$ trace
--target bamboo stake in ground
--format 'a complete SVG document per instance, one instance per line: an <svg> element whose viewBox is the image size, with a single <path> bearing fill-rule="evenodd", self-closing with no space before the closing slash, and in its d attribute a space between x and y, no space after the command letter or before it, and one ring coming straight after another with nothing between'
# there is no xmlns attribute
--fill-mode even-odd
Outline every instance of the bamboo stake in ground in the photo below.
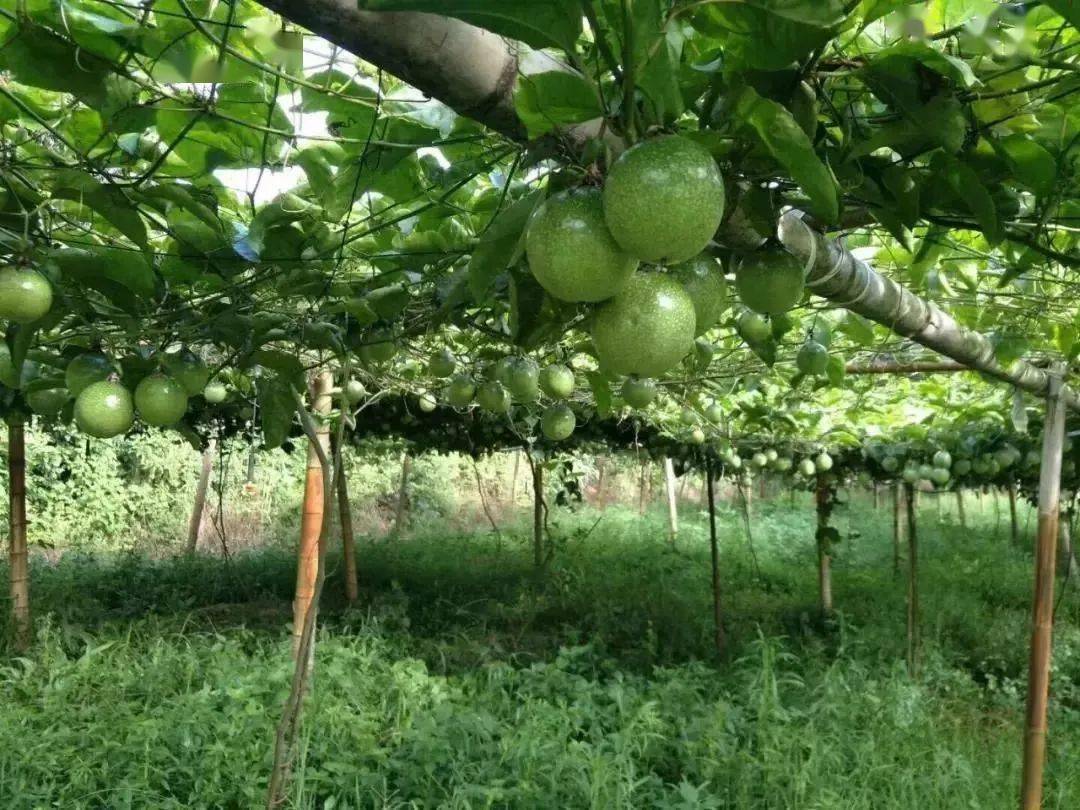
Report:
<svg viewBox="0 0 1080 810"><path fill-rule="evenodd" d="M186 554L194 554L197 549L212 469L214 456L216 452L216 439L211 438L202 454L200 476L197 485L192 514L190 519Z"/></svg>
<svg viewBox="0 0 1080 810"><path fill-rule="evenodd" d="M893 576L900 576L901 542L904 514L904 503L905 491L901 483L896 483L893 487Z"/></svg>
<svg viewBox="0 0 1080 810"><path fill-rule="evenodd" d="M714 642L718 656L723 653L725 642L723 623L721 586L719 564L718 543L716 525L713 463L711 459L706 460L706 486L708 502L711 562L711 580L713 599L714 625Z"/></svg>
<svg viewBox="0 0 1080 810"><path fill-rule="evenodd" d="M1017 506L1017 484L1015 478L1010 477L1008 489L1008 494L1010 513L1011 541L1013 545L1019 545L1019 530Z"/></svg>
<svg viewBox="0 0 1080 810"><path fill-rule="evenodd" d="M346 601L353 604L358 598L358 573L356 557L355 539L347 477L344 470L344 451L337 441L337 437L333 435L331 443L332 456L335 463L335 486L338 502L339 523L342 545Z"/></svg>
<svg viewBox="0 0 1080 810"><path fill-rule="evenodd" d="M678 531L678 517L675 476L672 459L666 456L664 464L668 509L669 531L669 543L673 546L676 542Z"/></svg>
<svg viewBox="0 0 1080 810"><path fill-rule="evenodd" d="M958 487L955 491L958 511L958 516L961 527L966 529L967 525L965 505L962 489Z"/></svg>
<svg viewBox="0 0 1080 810"><path fill-rule="evenodd" d="M913 677L917 677L919 664L920 634L919 615L918 560L917 525L915 515L915 492L912 484L904 484L907 519L908 559L907 614L907 661L909 672Z"/></svg>
<svg viewBox="0 0 1080 810"><path fill-rule="evenodd" d="M817 519L816 539L817 543L820 607L823 616L829 616L833 611L831 572L830 540L834 530L830 530L829 522L833 506L833 490L827 474L818 473L816 481L815 499Z"/></svg>
<svg viewBox="0 0 1080 810"><path fill-rule="evenodd" d="M298 557L297 578L293 614L293 643L294 655L299 651L301 638L308 615L312 610L316 581L319 575L319 539L326 513L326 502L332 500L326 496L323 457L329 457L329 425L325 418L331 409L332 375L328 372L321 372L314 377L311 388L312 407L318 421L315 427L316 439L308 441L307 465Z"/></svg>
<svg viewBox="0 0 1080 810"><path fill-rule="evenodd" d="M392 538L398 538L402 533L407 512L408 484L411 467L411 456L406 452L402 452L401 473L393 528L391 534Z"/></svg>
<svg viewBox="0 0 1080 810"><path fill-rule="evenodd" d="M1062 364L1055 364L1047 399L1040 474L1033 607L1033 619L1031 636L1021 792L1021 807L1025 810L1036 810L1042 806L1043 777L1047 732L1047 712L1051 657L1056 547L1060 514L1060 476L1063 450L1065 409L1062 399Z"/></svg>
<svg viewBox="0 0 1080 810"><path fill-rule="evenodd" d="M533 493L534 497L533 512L533 539L534 567L536 571L540 571L544 564L544 479L542 463L531 460Z"/></svg>
<svg viewBox="0 0 1080 810"><path fill-rule="evenodd" d="M646 510L646 479L647 461L643 458L640 465L639 482L638 509L639 515L644 515Z"/></svg>
<svg viewBox="0 0 1080 810"><path fill-rule="evenodd" d="M30 581L28 557L25 475L25 426L18 416L12 415L8 424L9 552L10 595L12 603L13 640L15 651L22 652L29 648L32 636L32 626L30 600Z"/></svg>

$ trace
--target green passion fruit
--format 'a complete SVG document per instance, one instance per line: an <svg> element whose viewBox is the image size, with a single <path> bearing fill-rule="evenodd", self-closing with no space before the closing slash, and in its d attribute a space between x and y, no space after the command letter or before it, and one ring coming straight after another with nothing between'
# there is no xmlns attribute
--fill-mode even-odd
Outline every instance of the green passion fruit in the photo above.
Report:
<svg viewBox="0 0 1080 810"><path fill-rule="evenodd" d="M638 260L624 252L615 241L605 223L600 191L594 189L582 188L559 193L542 203L530 220L526 236L526 255L531 272L543 288L553 297L567 302L598 302L612 297L624 287L638 266Z"/></svg>
<svg viewBox="0 0 1080 810"><path fill-rule="evenodd" d="M541 417L541 429L544 436L551 441L561 441L567 439L573 432L576 426L576 418L574 413L565 403L560 403L545 409Z"/></svg>
<svg viewBox="0 0 1080 810"><path fill-rule="evenodd" d="M636 274L621 293L597 309L593 318L592 336L597 358L602 367L614 373L654 377L662 374L677 364L693 347L696 317L692 300L679 283L665 274Z"/></svg>
<svg viewBox="0 0 1080 810"><path fill-rule="evenodd" d="M725 201L724 183L717 164L706 148L691 140L675 135L665 135L641 142L622 153L612 165L606 180L603 195L603 213L608 227L616 242L628 253L643 261L674 263L686 261L701 252L715 235L723 216Z"/></svg>
<svg viewBox="0 0 1080 810"><path fill-rule="evenodd" d="M423 392L418 398L417 403L420 410L425 413L429 413L435 410L437 406L437 400L430 392Z"/></svg>
<svg viewBox="0 0 1080 810"><path fill-rule="evenodd" d="M96 352L88 352L77 356L70 361L65 370L65 385L73 396L78 397L81 392L92 384L106 380L115 370L112 361L103 354Z"/></svg>
<svg viewBox="0 0 1080 810"><path fill-rule="evenodd" d="M944 450L940 450L935 452L932 458L932 463L935 468L948 469L952 466L952 459L951 454Z"/></svg>
<svg viewBox="0 0 1080 810"><path fill-rule="evenodd" d="M706 254L700 254L688 261L672 266L669 271L683 286L693 301L696 315L695 336L700 336L717 323L727 304L727 285L719 262Z"/></svg>
<svg viewBox="0 0 1080 810"><path fill-rule="evenodd" d="M510 411L511 403L511 398L509 393L499 381L489 381L481 385L477 391L476 398L479 405L482 409L495 414L504 414Z"/></svg>
<svg viewBox="0 0 1080 810"><path fill-rule="evenodd" d="M828 472L833 468L834 462L831 456L827 452L823 452L818 455L814 461L815 467L818 472Z"/></svg>
<svg viewBox="0 0 1080 810"><path fill-rule="evenodd" d="M0 318L19 324L31 323L38 320L46 314L52 306L53 293L50 281L34 269L9 266L0 269Z"/></svg>
<svg viewBox="0 0 1080 810"><path fill-rule="evenodd" d="M229 392L223 383L215 381L206 385L203 391L203 397L208 404L214 405L223 403L227 398Z"/></svg>
<svg viewBox="0 0 1080 810"><path fill-rule="evenodd" d="M152 426L167 427L174 425L182 419L188 408L188 396L185 388L178 380L164 375L151 375L140 381L135 390L134 400L136 409L143 421Z"/></svg>
<svg viewBox="0 0 1080 810"><path fill-rule="evenodd" d="M429 358L428 365L428 372L433 376L439 378L446 378L451 376L454 372L456 366L456 362L454 356L448 349L445 348L440 351L435 353Z"/></svg>
<svg viewBox="0 0 1080 810"><path fill-rule="evenodd" d="M798 467L799 472L805 477L810 477L815 475L817 471L817 467L814 460L807 458L801 460Z"/></svg>
<svg viewBox="0 0 1080 810"><path fill-rule="evenodd" d="M690 433L688 439L691 444L698 445L704 444L706 437L705 432L699 427L694 427Z"/></svg>
<svg viewBox="0 0 1080 810"><path fill-rule="evenodd" d="M345 387L344 392L346 400L351 404L356 404L363 400L367 394L366 388L362 382L354 378L347 381Z"/></svg>
<svg viewBox="0 0 1080 810"><path fill-rule="evenodd" d="M26 393L25 399L30 408L35 414L44 417L51 418L60 414L69 399L69 392L64 388L59 388L42 389Z"/></svg>
<svg viewBox="0 0 1080 810"><path fill-rule="evenodd" d="M472 379L468 376L459 374L454 377L449 384L446 390L446 395L448 403L455 408L465 408L471 403L476 394L476 386Z"/></svg>
<svg viewBox="0 0 1080 810"><path fill-rule="evenodd" d="M185 349L178 353L169 355L165 359L164 366L169 375L181 385L188 396L196 396L206 387L210 377L210 371L202 359L189 350Z"/></svg>
<svg viewBox="0 0 1080 810"><path fill-rule="evenodd" d="M812 340L807 340L796 355L796 368L803 374L811 376L820 376L825 374L829 360L828 350L821 344Z"/></svg>
<svg viewBox="0 0 1080 810"><path fill-rule="evenodd" d="M388 330L376 329L368 333L358 351L359 357L364 364L370 366L382 365L389 362L396 356L398 348L392 332Z"/></svg>
<svg viewBox="0 0 1080 810"><path fill-rule="evenodd" d="M529 358L514 358L509 365L507 370L505 384L514 400L520 402L535 402L539 397L539 368L536 362Z"/></svg>
<svg viewBox="0 0 1080 810"><path fill-rule="evenodd" d="M767 340L772 335L769 323L762 315L749 309L745 309L739 316L736 326L737 330L742 338L749 343L760 343Z"/></svg>
<svg viewBox="0 0 1080 810"><path fill-rule="evenodd" d="M635 409L643 409L649 406L656 399L657 391L655 383L650 379L645 379L630 375L622 384L620 393L623 399L628 406Z"/></svg>
<svg viewBox="0 0 1080 810"><path fill-rule="evenodd" d="M573 371L565 365L555 364L544 367L539 377L539 386L546 395L554 399L567 399L572 395L575 385L575 379Z"/></svg>
<svg viewBox="0 0 1080 810"><path fill-rule="evenodd" d="M134 420L134 405L131 395L125 387L118 382L105 380L93 383L85 387L76 398L74 412L76 424L83 433L98 438L111 438L127 432L132 427Z"/></svg>
<svg viewBox="0 0 1080 810"><path fill-rule="evenodd" d="M802 297L804 286L804 268L797 258L780 248L757 251L745 257L736 270L736 289L743 304L758 313L772 315L783 313L795 306Z"/></svg>

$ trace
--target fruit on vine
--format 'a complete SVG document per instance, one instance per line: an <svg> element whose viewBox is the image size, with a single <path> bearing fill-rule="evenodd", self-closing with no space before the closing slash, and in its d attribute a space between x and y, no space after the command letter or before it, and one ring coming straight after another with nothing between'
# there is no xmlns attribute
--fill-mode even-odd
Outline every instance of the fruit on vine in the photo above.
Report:
<svg viewBox="0 0 1080 810"><path fill-rule="evenodd" d="M900 460L896 456L890 455L886 455L881 461L881 466L883 470L889 473L894 473L900 468Z"/></svg>
<svg viewBox="0 0 1080 810"><path fill-rule="evenodd" d="M121 383L107 380L92 383L84 388L76 398L74 412L76 424L83 433L98 438L111 438L122 434L130 430L134 422L134 404L130 393Z"/></svg>
<svg viewBox="0 0 1080 810"><path fill-rule="evenodd" d="M205 389L210 377L210 371L202 359L189 350L185 349L176 354L167 355L164 364L167 371L183 388L188 396L196 396Z"/></svg>
<svg viewBox="0 0 1080 810"><path fill-rule="evenodd" d="M20 324L31 323L43 317L51 308L53 300L53 292L50 282L41 273L29 268L9 266L0 269L0 320L6 320Z"/></svg>
<svg viewBox="0 0 1080 810"><path fill-rule="evenodd" d="M156 374L146 377L140 381L135 390L134 400L136 409L143 421L152 426L161 427L173 426L181 420L187 411L188 397L185 388L179 381L164 375Z"/></svg>
<svg viewBox="0 0 1080 810"><path fill-rule="evenodd" d="M572 395L575 385L575 379L573 371L565 365L555 364L544 367L539 377L539 386L546 395L554 399L567 399Z"/></svg>
<svg viewBox="0 0 1080 810"><path fill-rule="evenodd" d="M799 260L781 248L758 250L745 258L736 268L736 288L743 304L758 313L771 315L785 312L795 306L802 296L804 285L804 269Z"/></svg>
<svg viewBox="0 0 1080 810"><path fill-rule="evenodd" d="M967 476L972 470L972 462L968 459L961 458L961 459L956 460L952 467L953 473L958 476Z"/></svg>
<svg viewBox="0 0 1080 810"><path fill-rule="evenodd" d="M445 348L440 351L435 353L429 358L428 367L428 372L433 376L439 378L446 378L451 376L454 372L456 366L456 362L454 356L448 349Z"/></svg>
<svg viewBox="0 0 1080 810"><path fill-rule="evenodd" d="M913 466L906 466L903 470L902 477L905 482L909 484L914 484L918 482L919 478L919 471L917 467Z"/></svg>
<svg viewBox="0 0 1080 810"><path fill-rule="evenodd" d="M711 343L703 339L699 338L694 342L694 350L693 355L694 361L694 365L699 372L706 370L714 358L715 352L715 346Z"/></svg>
<svg viewBox="0 0 1080 810"><path fill-rule="evenodd" d="M952 457L946 450L940 450L935 452L932 458L932 464L935 468L939 468L948 470L952 465Z"/></svg>
<svg viewBox="0 0 1080 810"><path fill-rule="evenodd" d="M727 304L727 286L720 263L709 255L702 253L688 261L672 266L669 271L682 285L693 301L695 309L696 320L695 337L703 334L717 323Z"/></svg>
<svg viewBox="0 0 1080 810"><path fill-rule="evenodd" d="M817 467L814 460L807 458L803 458L799 464L799 472L805 477L810 477L815 475L817 471Z"/></svg>
<svg viewBox="0 0 1080 810"><path fill-rule="evenodd" d="M765 451L767 461L771 463L776 461L779 457L778 451L772 448L770 448Z"/></svg>
<svg viewBox="0 0 1080 810"><path fill-rule="evenodd" d="M793 460L789 457L783 456L777 458L773 464L774 469L780 472L786 472L792 469L793 465Z"/></svg>
<svg viewBox="0 0 1080 810"><path fill-rule="evenodd" d="M393 335L389 330L377 329L371 331L365 336L363 344L359 348L358 353L361 360L365 365L381 365L389 362L396 356L398 348Z"/></svg>
<svg viewBox="0 0 1080 810"><path fill-rule="evenodd" d="M742 458L736 454L733 453L729 458L725 458L725 464L732 469L737 470L741 468L743 464Z"/></svg>
<svg viewBox="0 0 1080 810"><path fill-rule="evenodd" d="M948 468L940 467L933 467L931 472L930 479L935 485L941 486L947 484L951 478L951 474Z"/></svg>
<svg viewBox="0 0 1080 810"><path fill-rule="evenodd" d="M635 409L643 409L649 406L656 399L657 391L655 383L650 379L640 378L636 376L629 376L622 384L620 393L623 399L628 406Z"/></svg>
<svg viewBox="0 0 1080 810"><path fill-rule="evenodd" d="M768 321L761 315L749 309L745 309L741 314L737 322L737 330L744 340L750 343L760 343L770 338L771 330Z"/></svg>
<svg viewBox="0 0 1080 810"><path fill-rule="evenodd" d="M423 392L418 398L417 404L420 410L425 413L429 413L435 410L437 406L437 399L429 392Z"/></svg>
<svg viewBox="0 0 1080 810"><path fill-rule="evenodd" d="M638 266L638 260L619 247L605 223L600 191L590 187L562 192L553 196L540 205L529 222L526 237L526 255L531 272L543 288L553 297L567 302L598 302L612 297L624 287Z"/></svg>
<svg viewBox="0 0 1080 810"><path fill-rule="evenodd" d="M476 386L472 379L466 375L462 374L457 374L451 381L446 390L446 395L448 403L455 408L465 408L471 403L476 393Z"/></svg>
<svg viewBox="0 0 1080 810"><path fill-rule="evenodd" d="M694 141L675 135L666 135L643 141L623 152L610 168L603 192L604 217L615 240L625 251L643 261L669 264L686 261L704 250L717 231L723 216L725 201L724 183L717 164L707 149Z"/></svg>
<svg viewBox="0 0 1080 810"><path fill-rule="evenodd" d="M619 294L598 308L593 317L592 336L597 358L602 368L615 373L654 377L662 374L680 362L693 346L696 317L692 300L681 286L667 275L637 273Z"/></svg>
<svg viewBox="0 0 1080 810"><path fill-rule="evenodd" d="M714 402L707 406L704 412L705 417L710 423L717 424L722 421L724 414L723 410L720 405Z"/></svg>
<svg viewBox="0 0 1080 810"><path fill-rule="evenodd" d="M508 383L510 367L513 361L513 357L505 356L500 358L493 364L488 366L486 370L485 378L498 381L505 386Z"/></svg>
<svg viewBox="0 0 1080 810"><path fill-rule="evenodd" d="M751 458L751 464L754 468L761 469L767 466L768 462L768 459L765 453L759 451L754 453Z"/></svg>
<svg viewBox="0 0 1080 810"><path fill-rule="evenodd" d="M699 445L704 444L706 437L704 432L700 427L696 427L691 430L689 437L690 444Z"/></svg>
<svg viewBox="0 0 1080 810"><path fill-rule="evenodd" d="M829 358L828 350L821 344L812 340L807 340L796 355L796 368L803 374L810 376L820 376L824 374L828 366Z"/></svg>
<svg viewBox="0 0 1080 810"><path fill-rule="evenodd" d="M526 403L536 401L539 397L539 369L537 363L529 358L514 358L508 366L506 376L505 385L515 401Z"/></svg>
<svg viewBox="0 0 1080 810"><path fill-rule="evenodd" d="M55 417L62 411L69 398L69 392L63 388L52 388L28 392L25 396L28 405L35 414L45 417Z"/></svg>
<svg viewBox="0 0 1080 810"><path fill-rule="evenodd" d="M562 441L569 437L573 432L576 426L576 418L574 413L564 402L546 408L541 417L541 429L544 436L551 441Z"/></svg>
<svg viewBox="0 0 1080 810"><path fill-rule="evenodd" d="M208 404L214 405L223 403L227 398L229 392L223 383L215 381L206 385L203 391L203 397Z"/></svg>
<svg viewBox="0 0 1080 810"><path fill-rule="evenodd" d="M697 414L692 408L684 407L681 411L680 416L680 420L682 424L687 426L695 424L697 421Z"/></svg>
<svg viewBox="0 0 1080 810"><path fill-rule="evenodd" d="M359 380L354 378L347 381L345 387L344 392L346 400L351 404L356 404L363 400L367 394L366 386Z"/></svg>
<svg viewBox="0 0 1080 810"><path fill-rule="evenodd" d="M110 359L99 352L88 352L77 356L68 363L65 372L65 384L70 393L76 397L85 389L92 384L106 380L115 370Z"/></svg>
<svg viewBox="0 0 1080 810"><path fill-rule="evenodd" d="M818 455L814 461L816 470L819 472L828 472L833 468L834 462L832 458L828 453L824 451Z"/></svg>
<svg viewBox="0 0 1080 810"><path fill-rule="evenodd" d="M488 381L481 385L477 391L476 398L479 405L482 409L496 414L504 414L510 411L511 399L509 392L499 381Z"/></svg>
<svg viewBox="0 0 1080 810"><path fill-rule="evenodd" d="M920 464L918 468L918 475L921 480L932 480L933 472L935 468L929 464Z"/></svg>

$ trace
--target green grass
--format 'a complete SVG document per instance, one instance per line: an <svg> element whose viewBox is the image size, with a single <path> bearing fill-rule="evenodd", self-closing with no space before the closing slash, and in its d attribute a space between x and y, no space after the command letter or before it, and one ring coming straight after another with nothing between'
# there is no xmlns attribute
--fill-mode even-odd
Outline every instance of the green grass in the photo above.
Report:
<svg viewBox="0 0 1080 810"><path fill-rule="evenodd" d="M359 606L343 608L337 558L332 558L315 679L291 799L296 808L928 808L1011 808L1016 804L1031 579L1029 552L1012 547L988 510L963 531L925 504L921 513L925 647L922 677L914 682L904 670L904 581L892 574L891 513L860 503L836 512L845 539L835 561L836 622L818 620L811 509L802 495L793 508L785 500L755 505L756 572L735 512L723 509L720 522L728 655L718 660L712 650L706 524L688 508L676 550L667 547L662 518L617 510L556 516L554 563L542 582L532 575L528 540L519 532L452 537L426 532L405 543L360 546L363 594ZM40 614L35 652L0 666L0 808L248 808L262 806L273 727L290 679L288 627L294 560L284 547L234 557L155 561L135 556L66 558L34 569L34 598ZM1070 584L1059 605L1046 808L1080 807L1080 605Z"/></svg>

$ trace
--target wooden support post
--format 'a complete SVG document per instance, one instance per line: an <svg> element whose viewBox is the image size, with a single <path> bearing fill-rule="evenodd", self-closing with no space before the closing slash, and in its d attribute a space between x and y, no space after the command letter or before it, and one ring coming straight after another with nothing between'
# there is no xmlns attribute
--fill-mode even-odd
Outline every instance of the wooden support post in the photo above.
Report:
<svg viewBox="0 0 1080 810"><path fill-rule="evenodd" d="M1062 365L1056 363L1047 398L1040 476L1032 626L1031 636L1021 791L1021 810L1037 810L1042 807L1043 774L1047 736L1047 710L1049 689L1057 538L1060 513L1060 476L1063 452L1065 407L1062 401Z"/></svg>
<svg viewBox="0 0 1080 810"><path fill-rule="evenodd" d="M827 618L833 611L832 585L831 576L830 529L829 523L833 505L833 492L829 478L826 474L818 473L816 480L815 498L817 522L816 540L818 560L818 575L821 614Z"/></svg>
<svg viewBox="0 0 1080 810"><path fill-rule="evenodd" d="M962 528L967 528L967 523L965 505L962 488L958 487L955 492L957 504L959 521Z"/></svg>
<svg viewBox="0 0 1080 810"><path fill-rule="evenodd" d="M874 510L878 510L880 506L880 494L879 485L876 481L872 484L873 490L873 506Z"/></svg>
<svg viewBox="0 0 1080 810"><path fill-rule="evenodd" d="M534 501L533 508L533 539L534 567L536 571L540 571L544 565L544 479L542 463L534 460L532 464L532 480Z"/></svg>
<svg viewBox="0 0 1080 810"><path fill-rule="evenodd" d="M12 415L8 424L9 558L10 596L12 604L13 645L16 652L24 652L29 648L32 638L32 629L27 530L25 468L25 425L17 415Z"/></svg>
<svg viewBox="0 0 1080 810"><path fill-rule="evenodd" d="M918 557L917 524L915 514L915 491L912 484L904 484L907 517L908 561L907 611L907 660L909 672L913 677L917 677L919 666L920 634L920 621L918 575Z"/></svg>
<svg viewBox="0 0 1080 810"><path fill-rule="evenodd" d="M647 458L643 458L640 463L639 482L638 507L639 515L644 515L646 511L646 472L648 468L648 462Z"/></svg>
<svg viewBox="0 0 1080 810"><path fill-rule="evenodd" d="M666 457L664 463L668 509L669 531L669 544L674 545L676 541L678 532L678 517L675 474L671 457Z"/></svg>
<svg viewBox="0 0 1080 810"><path fill-rule="evenodd" d="M355 539L347 477L345 470L345 461L343 448L339 447L335 436L331 436L331 443L336 472L335 480L343 558L346 601L351 604L358 599L358 574L356 556Z"/></svg>
<svg viewBox="0 0 1080 810"><path fill-rule="evenodd" d="M725 645L725 638L723 626L722 601L717 533L716 524L713 463L712 459L706 459L706 486L708 502L711 560L711 580L713 599L714 627L714 643L718 656L723 653Z"/></svg>
<svg viewBox="0 0 1080 810"><path fill-rule="evenodd" d="M302 633L310 609L314 611L313 598L319 571L319 538L322 530L326 496L322 462L314 444L309 439L303 506L298 554L297 578L293 610L293 656L299 651ZM325 418L331 409L332 401L333 378L330 372L320 372L315 376L311 386L312 411L317 419L316 434L324 456L329 456L329 425ZM314 652L314 644L309 651Z"/></svg>
<svg viewBox="0 0 1080 810"><path fill-rule="evenodd" d="M408 494L408 485L411 466L411 457L407 451L402 453L401 462L401 473L393 527L391 537L398 538L402 533L407 514Z"/></svg>
<svg viewBox="0 0 1080 810"><path fill-rule="evenodd" d="M200 475L198 480L192 514L190 518L186 554L193 554L197 549L212 469L214 456L216 452L216 439L212 438L202 453Z"/></svg>
<svg viewBox="0 0 1080 810"><path fill-rule="evenodd" d="M893 577L900 576L901 542L905 510L905 503L906 491L903 484L897 482L893 487Z"/></svg>
<svg viewBox="0 0 1080 810"><path fill-rule="evenodd" d="M516 505L516 497L520 466L520 461L522 452L519 448L513 451L513 465L511 477L509 499L511 506Z"/></svg>
<svg viewBox="0 0 1080 810"><path fill-rule="evenodd" d="M1017 506L1017 484L1014 477L1010 477L1008 488L1008 494L1010 513L1011 541L1013 545L1019 545L1019 528Z"/></svg>

